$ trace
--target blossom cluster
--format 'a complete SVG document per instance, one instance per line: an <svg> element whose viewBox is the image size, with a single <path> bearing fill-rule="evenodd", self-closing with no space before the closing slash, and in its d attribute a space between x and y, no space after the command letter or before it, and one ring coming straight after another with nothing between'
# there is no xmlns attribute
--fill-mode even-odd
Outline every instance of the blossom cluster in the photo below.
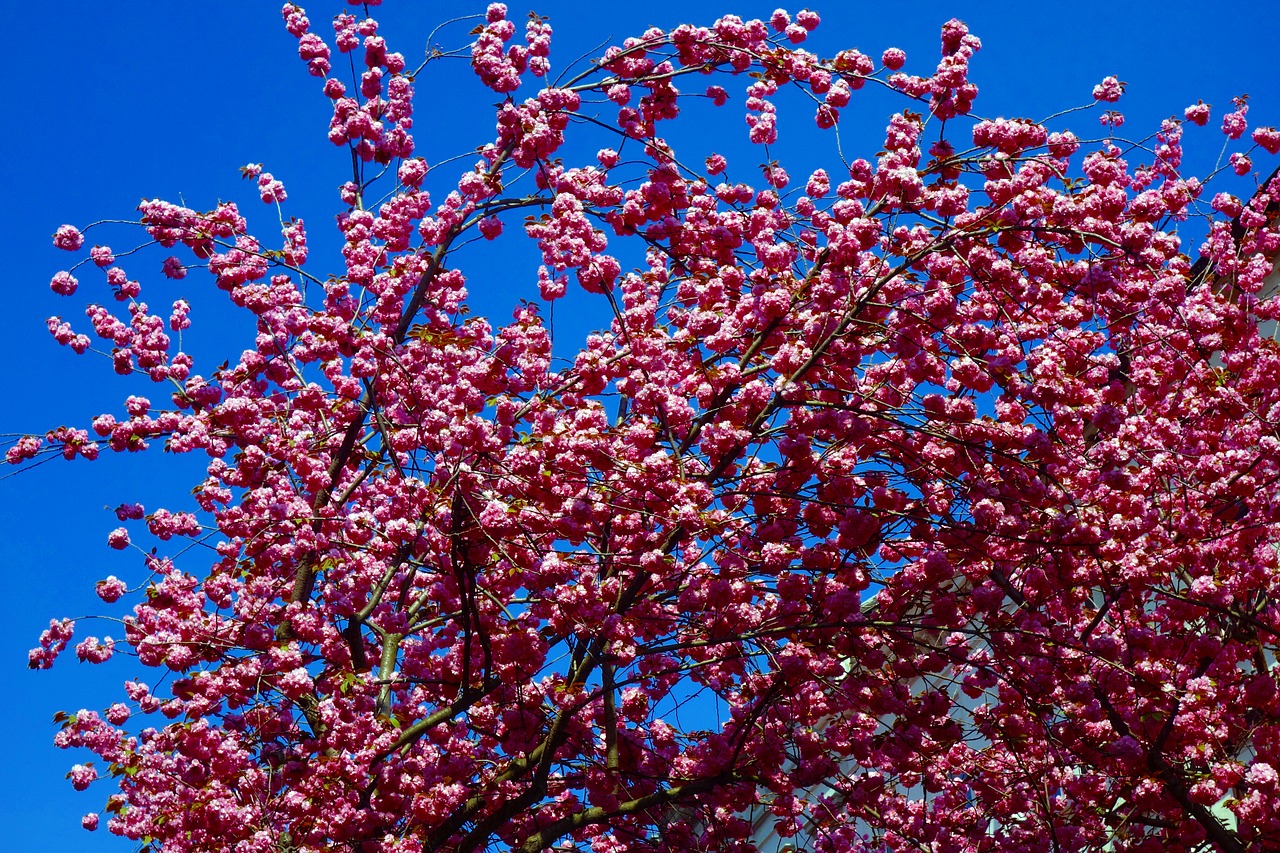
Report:
<svg viewBox="0 0 1280 853"><path fill-rule="evenodd" d="M1120 139L1122 82L1109 76L1090 93L1110 130L1092 143L1059 123L975 118L970 63L982 44L959 20L943 25L939 64L914 75L902 50L810 52L823 28L812 10L644 31L554 78L551 23L535 15L520 29L495 2L460 51L495 105L493 131L462 161L414 157L414 99L433 69L411 70L367 12L340 11L322 37L300 5L284 5L283 23L332 110L324 131L353 169L337 195L336 268L324 270L282 181L257 162L241 168L281 231L261 238L231 201L203 210L148 198L136 219L163 276L193 288L199 271L251 323L252 335L228 364L199 373L181 338L200 318L187 298L143 302L142 250L122 255L64 224L52 241L84 259L51 279L55 293L87 299L85 332L58 316L47 321L54 340L81 354L100 341L115 372L147 379L113 412L13 442L7 463L163 448L206 459L188 509L118 505L105 544L140 562L140 579L97 581L102 604L127 607L121 639L85 637L73 648L84 663L127 654L156 673L101 709L60 715L56 745L93 752L67 776L75 788L117 788L82 824L182 853L332 850L769 850L763 831L821 853L889 849L1160 849L1183 843L1266 849L1280 834L1280 686L1272 670L1280 628L1278 348L1264 331L1280 314L1272 278L1280 248L1280 179L1218 188L1184 171L1183 145L1216 115L1201 101L1136 144ZM795 92L817 125L832 129L870 83L900 98L877 153L803 169L773 160ZM750 175L716 132L687 160L660 133L706 101L744 143L770 147ZM1274 128L1250 126L1243 97L1219 117L1235 173L1280 149ZM470 291L491 285L475 252L510 260L510 286L527 289L507 319L474 315ZM73 621L53 620L29 659L45 669L73 640ZM559 308L598 310L599 327L568 345L552 322Z"/></svg>

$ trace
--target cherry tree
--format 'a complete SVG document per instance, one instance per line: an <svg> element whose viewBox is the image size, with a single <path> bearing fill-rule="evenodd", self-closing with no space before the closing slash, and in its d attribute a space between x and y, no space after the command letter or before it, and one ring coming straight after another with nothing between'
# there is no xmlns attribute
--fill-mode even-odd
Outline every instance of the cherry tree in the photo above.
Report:
<svg viewBox="0 0 1280 853"><path fill-rule="evenodd" d="M79 354L97 348L140 387L117 411L11 444L7 462L158 449L208 457L190 509L121 506L107 545L140 552L139 576L98 582L105 605L130 606L122 641L77 634L73 620L53 620L30 658L42 670L69 646L87 662L127 653L155 677L129 681L109 707L61 715L56 744L97 754L68 774L76 789L110 787L101 819L110 831L162 851L659 851L854 850L1245 850L1280 845L1280 692L1277 688L1280 350L1273 339L1280 180L1260 180L1234 195L1182 170L1183 131L1228 139L1225 175L1253 176L1253 158L1280 152L1280 130L1250 126L1243 98L1218 117L1199 103L1142 139L1122 135L1121 82L1102 80L1075 134L1055 120L979 118L969 65L981 43L959 20L943 25L941 60L908 73L904 51L805 50L820 17L811 11L642 32L587 62L552 64L552 23L491 5L462 48L496 105L493 132L460 167L432 120L414 126L415 67L371 18L341 11L323 27L290 2L283 22L333 111L327 137L352 166L338 205L341 260L309 257L307 225L289 216L284 184L258 163L243 170L280 217L280 233L253 232L233 202L205 210L147 199L134 223L57 228L55 244L84 258L50 284L68 298L97 293L82 319L49 319L52 336ZM204 274L258 329L234 363L202 366L180 350L191 307L148 305L143 281L163 276L193 288ZM505 271L522 299L498 318L470 312L468 263L530 245L542 262ZM899 98L879 152L849 160L837 143L845 109L872 88ZM782 112L830 132L827 167L794 177L772 156ZM717 153L691 162L670 141L692 115L758 145L762 168ZM601 319L583 341L553 337L555 305ZM149 244L126 259L98 240L132 226Z"/></svg>

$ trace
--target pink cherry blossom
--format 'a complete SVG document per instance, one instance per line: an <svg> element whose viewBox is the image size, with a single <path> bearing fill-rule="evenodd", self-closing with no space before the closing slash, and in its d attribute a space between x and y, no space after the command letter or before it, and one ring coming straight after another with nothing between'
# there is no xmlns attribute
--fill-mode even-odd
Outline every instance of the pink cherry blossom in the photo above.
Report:
<svg viewBox="0 0 1280 853"><path fill-rule="evenodd" d="M90 784L98 778L97 772L92 764L76 764L71 769L67 776L71 781L74 788L79 791L87 789Z"/></svg>
<svg viewBox="0 0 1280 853"><path fill-rule="evenodd" d="M1198 101L1197 104L1187 107L1184 111L1184 115L1187 120L1197 125L1202 126L1206 125L1210 116L1210 105L1206 104L1202 101Z"/></svg>
<svg viewBox="0 0 1280 853"><path fill-rule="evenodd" d="M1247 99L1243 96L1234 99L1233 103L1236 109L1224 116L1222 124L1222 132L1230 139L1239 139L1247 128L1247 122L1246 115L1248 111Z"/></svg>
<svg viewBox="0 0 1280 853"><path fill-rule="evenodd" d="M1272 127L1261 127L1254 129L1251 135L1252 139L1270 154L1280 154L1280 131Z"/></svg>
<svg viewBox="0 0 1280 853"><path fill-rule="evenodd" d="M162 271L166 277L176 280L182 279L186 274L186 270L181 261L177 258L172 256L164 260Z"/></svg>
<svg viewBox="0 0 1280 853"><path fill-rule="evenodd" d="M6 450L6 463L11 464L18 464L33 458L38 454L43 443L41 438L34 436L23 436L16 441L14 445Z"/></svg>
<svg viewBox="0 0 1280 853"><path fill-rule="evenodd" d="M100 640L96 637L91 636L80 642L75 649L77 657L83 662L96 663L102 663L110 659L114 653L114 642L112 638L108 637Z"/></svg>
<svg viewBox="0 0 1280 853"><path fill-rule="evenodd" d="M127 590L125 584L113 575L96 583L96 591L99 597L106 603L113 603L121 598Z"/></svg>
<svg viewBox="0 0 1280 853"><path fill-rule="evenodd" d="M83 246L84 238L81 232L73 226L69 225L62 225L56 231L53 238L54 245L61 249L68 251L77 251Z"/></svg>
<svg viewBox="0 0 1280 853"><path fill-rule="evenodd" d="M63 651L73 635L74 627L74 621L67 619L61 620L51 620L47 629L40 635L39 646L29 652L29 667L37 669L47 669L51 667L58 654Z"/></svg>
<svg viewBox="0 0 1280 853"><path fill-rule="evenodd" d="M78 280L68 272L61 271L55 274L51 282L50 287L54 292L64 296L73 296L78 288Z"/></svg>
<svg viewBox="0 0 1280 853"><path fill-rule="evenodd" d="M1120 81L1115 76L1107 76L1102 82L1095 86L1092 93L1095 100L1107 103L1113 103L1119 100L1125 90L1126 84Z"/></svg>

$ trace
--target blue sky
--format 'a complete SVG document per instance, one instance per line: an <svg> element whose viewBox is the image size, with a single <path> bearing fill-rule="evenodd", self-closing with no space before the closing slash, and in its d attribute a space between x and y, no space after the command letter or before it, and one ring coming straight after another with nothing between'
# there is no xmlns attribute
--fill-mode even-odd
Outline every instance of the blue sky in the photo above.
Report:
<svg viewBox="0 0 1280 853"><path fill-rule="evenodd" d="M324 140L329 105L296 57L273 2L109 3L72 0L45 7L0 0L13 30L3 60L10 93L1 159L9 200L1 233L14 307L5 313L2 358L11 374L0 397L0 433L39 432L62 423L83 426L100 411L118 411L125 395L149 391L113 375L106 360L74 356L51 341L42 321L57 312L77 321L89 284L72 300L51 294L47 280L71 258L51 247L50 236L59 224L129 217L142 197L162 197L206 210L218 199L237 199L263 234L274 232L274 212L254 200L236 167L262 161L290 190L289 214L307 218L315 245L310 266L316 275L338 270L325 251L347 155ZM927 74L937 59L939 26L960 16L985 43L973 65L981 115L1042 117L1090 101L1090 88L1108 73L1128 82L1126 130L1138 137L1200 97L1214 106L1214 127L1233 96L1248 92L1253 124L1280 124L1280 78L1274 68L1276 12L1269 2L1236 2L1227 7L1200 2L1031 4L917 2L909 4L831 3L816 6L825 22L807 47L825 56L852 46L876 56L889 45L908 50L908 70ZM80 757L52 747L54 711L104 707L117 699L124 679L155 676L125 659L95 668L66 657L52 672L28 672L25 655L51 617L125 612L99 603L92 583L112 573L136 584L142 577L138 554L108 551L104 538L118 524L107 508L129 500L179 509L200 471L199 461L155 453L71 464L56 460L0 481L0 545L4 550L4 619L0 621L0 675L7 689L5 750L0 755L0 814L9 850L127 851L130 842L78 828L81 813L102 810L106 782L77 795L62 775ZM654 24L708 23L725 12L767 17L776 4L654 0L610 6L553 0L535 5L555 27L554 67ZM420 79L416 134L420 151L433 162L486 142L494 94L481 91L461 61L432 65ZM157 303L188 295L195 305L193 334L185 343L207 371L251 341L251 326L220 309L221 298L200 274L176 286L141 266L145 298ZM388 0L381 17L390 47L415 60L436 22L483 10L483 3ZM508 258L480 258L483 307L536 297L531 266L507 270ZM842 119L848 156L873 156L890 103L857 98ZM786 163L839 162L807 144L811 116L783 113L783 140L772 153ZM1223 137L1212 127L1187 131L1191 165L1207 169L1219 155ZM746 129L732 104L700 141L740 147ZM1083 135L1099 135L1095 113L1060 121ZM322 33L336 6L312 2L308 11ZM119 625L83 623L79 633L122 635ZM468 25L442 32L440 44L463 45ZM118 232L89 240L125 248L128 240ZM203 556L193 551L182 558L197 573ZM511 3L517 21L528 4Z"/></svg>

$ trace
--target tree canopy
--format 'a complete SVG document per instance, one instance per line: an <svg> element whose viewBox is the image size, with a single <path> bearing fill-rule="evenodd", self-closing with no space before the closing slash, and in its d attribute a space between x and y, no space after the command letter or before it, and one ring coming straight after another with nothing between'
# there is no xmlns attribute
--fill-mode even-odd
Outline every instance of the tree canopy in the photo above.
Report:
<svg viewBox="0 0 1280 853"><path fill-rule="evenodd" d="M463 158L428 164L417 143L450 137L443 91L415 113L415 91L428 76L372 18L342 11L324 28L287 3L283 22L333 112L327 136L352 167L337 207L341 259L312 257L307 223L291 217L285 185L261 163L242 169L280 220L269 238L231 201L206 210L148 198L134 222L59 227L53 242L81 259L50 282L59 295L91 299L83 320L49 319L50 333L78 354L105 348L115 372L155 384L83 428L61 427L11 443L8 462L159 449L208 458L190 510L121 505L110 547L139 550L148 578L134 589L112 576L97 585L103 603L131 605L121 641L80 635L71 620L53 620L30 659L44 669L67 647L89 662L128 652L157 677L127 682L118 703L60 716L59 746L90 748L102 762L72 768L77 789L109 776L105 826L151 849L187 852L575 850L609 853L807 850L1246 850L1280 843L1280 693L1277 688L1280 349L1274 341L1280 182L1253 164L1280 151L1280 131L1250 126L1245 98L1216 115L1201 102L1144 137L1126 137L1119 79L1102 79L1083 123L980 117L969 65L981 42L958 20L942 27L940 61L911 70L903 50L806 49L821 20L813 11L648 30L581 61L551 63L552 24L493 4L459 49L496 102L493 131ZM205 274L257 327L235 362L202 366L180 349L190 304L148 305L155 276L192 285ZM530 295L499 318L471 312L474 256L519 258ZM1255 177L1247 194L1183 171L1183 131L1211 123L1228 142L1223 172ZM843 151L840 123L871 88L897 98L879 151ZM784 112L829 131L825 165L792 174L777 154ZM676 139L743 131L755 150L683 159ZM565 341L565 315L601 318L595 332ZM148 245L120 254L96 239L120 231Z"/></svg>

